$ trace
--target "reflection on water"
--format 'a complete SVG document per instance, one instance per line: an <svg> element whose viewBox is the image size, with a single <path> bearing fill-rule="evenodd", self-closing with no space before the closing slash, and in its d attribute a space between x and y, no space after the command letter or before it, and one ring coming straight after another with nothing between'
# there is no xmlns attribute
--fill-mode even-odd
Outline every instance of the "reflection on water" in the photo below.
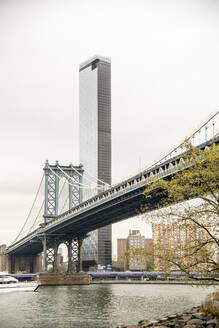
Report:
<svg viewBox="0 0 219 328"><path fill-rule="evenodd" d="M180 312L199 304L214 287L208 288L179 285L110 285L73 286L53 287L41 287L36 293L30 292L14 292L6 294L0 294L0 328L51 328L90 327L94 328L101 327L114 327L124 324L136 324L139 320L157 318L172 313Z"/></svg>

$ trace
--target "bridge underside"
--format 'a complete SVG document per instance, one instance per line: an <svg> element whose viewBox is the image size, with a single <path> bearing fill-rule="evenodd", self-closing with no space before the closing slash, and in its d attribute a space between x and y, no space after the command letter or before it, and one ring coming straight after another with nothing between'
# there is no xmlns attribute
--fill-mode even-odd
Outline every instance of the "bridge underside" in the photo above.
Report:
<svg viewBox="0 0 219 328"><path fill-rule="evenodd" d="M146 201L143 194L145 187L142 187L113 199L108 200L97 206L78 214L60 222L50 227L44 229L46 236L55 237L65 240L69 237L74 238L80 236L83 238L90 232L97 229L129 218L140 214L141 207ZM36 236L19 247L12 250L7 254L25 255L25 256L37 254L43 251L42 236ZM152 199L147 201L150 205L150 210L154 209L159 197L157 196Z"/></svg>

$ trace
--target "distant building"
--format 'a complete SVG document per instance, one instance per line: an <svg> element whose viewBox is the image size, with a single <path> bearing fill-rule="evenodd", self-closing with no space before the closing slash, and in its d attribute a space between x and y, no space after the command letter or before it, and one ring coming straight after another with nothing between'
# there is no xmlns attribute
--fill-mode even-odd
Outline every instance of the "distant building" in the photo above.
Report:
<svg viewBox="0 0 219 328"><path fill-rule="evenodd" d="M199 239L204 240L207 236L203 229L199 229L196 225L181 225L177 223L171 223L167 224L163 223L152 223L152 232L154 247L158 246L162 250L170 250L173 256L176 257L182 258L194 242ZM155 270L163 270L163 265L161 259L156 256L154 260ZM166 264L166 268L169 270L181 270L177 266L169 264L170 265ZM200 264L193 268L194 271L203 269L205 266L205 264Z"/></svg>
<svg viewBox="0 0 219 328"><path fill-rule="evenodd" d="M0 245L0 271L7 271L7 257L5 253L6 249L6 245L5 244L1 244L3 245Z"/></svg>
<svg viewBox="0 0 219 328"><path fill-rule="evenodd" d="M154 249L153 244L154 246L153 240L152 238L148 238L146 239L145 240L145 249L149 252L147 253L151 255L148 256L148 263L151 264L151 266L150 270L148 269L150 268L146 268L148 271L153 270L152 269L152 265L153 267L154 270Z"/></svg>
<svg viewBox="0 0 219 328"><path fill-rule="evenodd" d="M125 253L127 250L127 239L123 238L121 239L117 239L117 260L119 261L123 261L125 258Z"/></svg>
<svg viewBox="0 0 219 328"><path fill-rule="evenodd" d="M121 267L125 267L127 269L134 271L144 270L147 269L147 263L153 263L153 240L151 239L146 239L145 236L141 235L140 231L138 230L129 230L129 234L127 238L125 239L117 239L117 257L119 264L120 262ZM128 254L128 250L131 254L135 249L139 249L139 253L135 256L129 258L125 255Z"/></svg>
<svg viewBox="0 0 219 328"><path fill-rule="evenodd" d="M129 235L127 239L127 248L130 249L141 248L145 248L145 237L141 235L139 230L129 230Z"/></svg>
<svg viewBox="0 0 219 328"><path fill-rule="evenodd" d="M63 261L62 249L60 246L58 249L57 264L59 265L63 265L64 262Z"/></svg>

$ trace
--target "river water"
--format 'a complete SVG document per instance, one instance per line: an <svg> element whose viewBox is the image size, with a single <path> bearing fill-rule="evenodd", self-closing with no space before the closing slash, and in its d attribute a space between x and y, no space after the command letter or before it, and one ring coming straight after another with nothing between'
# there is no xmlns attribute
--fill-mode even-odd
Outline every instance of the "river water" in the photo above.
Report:
<svg viewBox="0 0 219 328"><path fill-rule="evenodd" d="M116 327L123 324L135 324L142 319L149 319L158 318L173 313L180 312L200 304L207 294L213 291L213 287L195 287L184 285L151 285L147 284L141 285L123 285L109 284L101 285L81 286L41 287L37 292L13 292L0 294L0 328L73 328L90 327L94 328L105 327Z"/></svg>

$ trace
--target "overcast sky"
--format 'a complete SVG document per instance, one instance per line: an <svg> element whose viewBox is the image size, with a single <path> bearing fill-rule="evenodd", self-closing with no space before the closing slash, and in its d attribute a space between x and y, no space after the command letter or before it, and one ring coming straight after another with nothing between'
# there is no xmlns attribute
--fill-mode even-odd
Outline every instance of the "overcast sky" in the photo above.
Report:
<svg viewBox="0 0 219 328"><path fill-rule="evenodd" d="M118 181L157 159L173 148L215 112L219 107L219 0L213 0L80 0L0 0L0 141L1 149L0 172L0 243L10 244L27 216L42 174L42 169L47 158L52 164L57 159L63 164L78 164L79 142L78 106L79 84L78 67L81 62L96 54L111 57L112 81L112 169L113 181ZM114 254L116 237L126 237L130 228L143 227L142 233L150 235L149 229L144 231L145 223L137 219L129 224L123 222L114 227Z"/></svg>

